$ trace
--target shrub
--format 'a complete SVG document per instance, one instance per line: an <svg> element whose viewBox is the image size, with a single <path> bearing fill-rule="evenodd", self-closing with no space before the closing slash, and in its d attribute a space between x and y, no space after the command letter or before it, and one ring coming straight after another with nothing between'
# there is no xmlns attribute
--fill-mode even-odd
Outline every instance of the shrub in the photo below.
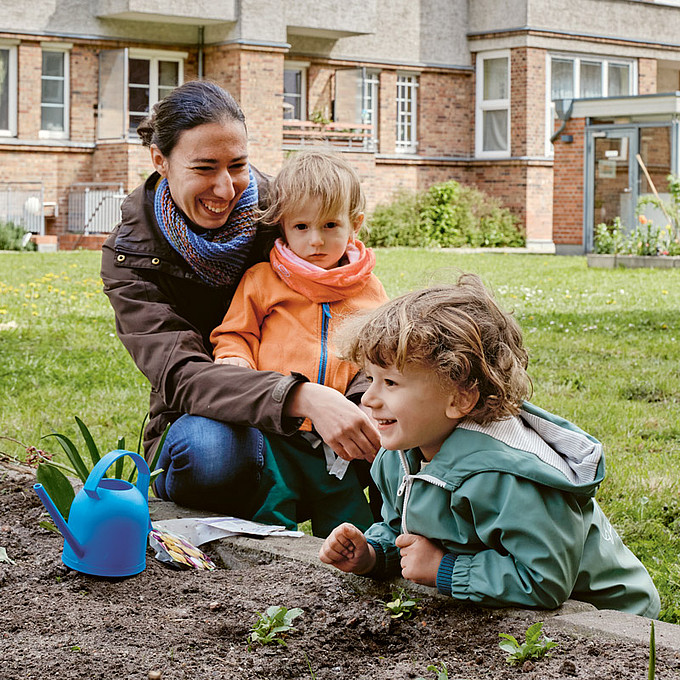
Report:
<svg viewBox="0 0 680 680"><path fill-rule="evenodd" d="M525 245L525 238L515 216L497 200L472 187L462 185L454 180L434 185L424 192L415 193L401 192L390 204L377 206L370 219L367 245L387 247L401 246L408 247L493 247L506 246L517 247Z"/></svg>
<svg viewBox="0 0 680 680"><path fill-rule="evenodd" d="M0 250L11 250L18 251L35 250L37 246L30 240L30 233L25 231L24 228L11 222L0 222Z"/></svg>

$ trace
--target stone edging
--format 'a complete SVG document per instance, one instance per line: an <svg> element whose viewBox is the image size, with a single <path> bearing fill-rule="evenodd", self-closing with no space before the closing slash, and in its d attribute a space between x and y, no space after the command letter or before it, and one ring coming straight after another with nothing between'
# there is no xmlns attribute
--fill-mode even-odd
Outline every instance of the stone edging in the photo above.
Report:
<svg viewBox="0 0 680 680"><path fill-rule="evenodd" d="M680 268L680 256L647 256L615 254L596 254L591 253L587 254L587 267L612 269L617 268L662 268L666 269L675 268Z"/></svg>

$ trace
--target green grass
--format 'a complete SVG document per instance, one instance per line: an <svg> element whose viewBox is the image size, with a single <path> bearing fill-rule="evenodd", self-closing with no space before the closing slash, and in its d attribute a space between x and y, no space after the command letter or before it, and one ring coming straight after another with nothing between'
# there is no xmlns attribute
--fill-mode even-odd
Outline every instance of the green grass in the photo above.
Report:
<svg viewBox="0 0 680 680"><path fill-rule="evenodd" d="M459 271L476 271L495 292L503 307L513 309L526 334L535 403L571 420L603 441L607 456L607 477L597 497L628 545L645 563L661 593L664 620L680 622L680 483L677 465L680 453L680 270L588 270L584 258L492 253L478 254L397 249L377 251L377 273L391 296L435 282L454 281ZM115 336L113 314L100 288L98 252L69 253L0 253L0 330L0 375L0 434L56 452L55 442L39 438L55 430L79 438L73 416L81 416L103 448L113 448L120 434L134 447L147 404L149 387ZM0 450L20 456L22 449L0 439Z"/></svg>

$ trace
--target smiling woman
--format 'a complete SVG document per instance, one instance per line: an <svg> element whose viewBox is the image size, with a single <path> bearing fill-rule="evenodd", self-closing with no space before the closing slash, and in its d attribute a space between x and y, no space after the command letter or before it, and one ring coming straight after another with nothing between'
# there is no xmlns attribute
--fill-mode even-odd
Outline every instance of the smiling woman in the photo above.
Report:
<svg viewBox="0 0 680 680"><path fill-rule="evenodd" d="M151 385L150 418L145 434L145 451L149 460L166 426L171 425L157 466L164 470L155 482L156 494L185 506L248 517L258 510L258 486L268 445L263 431L286 436L295 433L305 418L311 420L326 443L348 459L373 457L380 441L371 420L344 394L300 376L213 363L209 332L220 323L231 303L234 292L246 268L267 257L257 218L258 207L263 209L268 179L248 163L247 134L243 113L231 95L212 82L186 82L154 106L152 113L137 129L157 171L122 204L122 221L104 245L101 272L105 291L115 311L117 334Z"/></svg>

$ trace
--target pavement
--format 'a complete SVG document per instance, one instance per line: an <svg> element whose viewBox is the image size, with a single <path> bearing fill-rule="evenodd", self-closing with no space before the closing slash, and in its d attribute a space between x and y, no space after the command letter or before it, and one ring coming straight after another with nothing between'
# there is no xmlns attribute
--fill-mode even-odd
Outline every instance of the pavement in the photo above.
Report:
<svg viewBox="0 0 680 680"><path fill-rule="evenodd" d="M253 563L264 558L289 559L322 569L327 569L349 581L355 590L369 594L379 589L373 580L350 574L345 574L319 561L318 552L324 540L310 536L295 538L278 537L256 538L239 536L220 539L214 543L214 550L225 566L239 567L248 562ZM558 630L576 637L598 639L605 637L636 642L648 649L650 633L650 619L613 610L597 610L593 605L575 600L567 600L559 609L541 612L541 618L545 621L544 630L547 634ZM150 499L151 520L156 521L185 517L210 516L167 502ZM655 621L655 637L657 650L662 649L680 653L680 625ZM400 578L389 582L389 588L408 587L409 591L421 592L430 596L444 598L435 589L411 583ZM523 610L513 609L504 611L522 615L531 620L536 619L536 610ZM384 583L378 587L384 592Z"/></svg>

